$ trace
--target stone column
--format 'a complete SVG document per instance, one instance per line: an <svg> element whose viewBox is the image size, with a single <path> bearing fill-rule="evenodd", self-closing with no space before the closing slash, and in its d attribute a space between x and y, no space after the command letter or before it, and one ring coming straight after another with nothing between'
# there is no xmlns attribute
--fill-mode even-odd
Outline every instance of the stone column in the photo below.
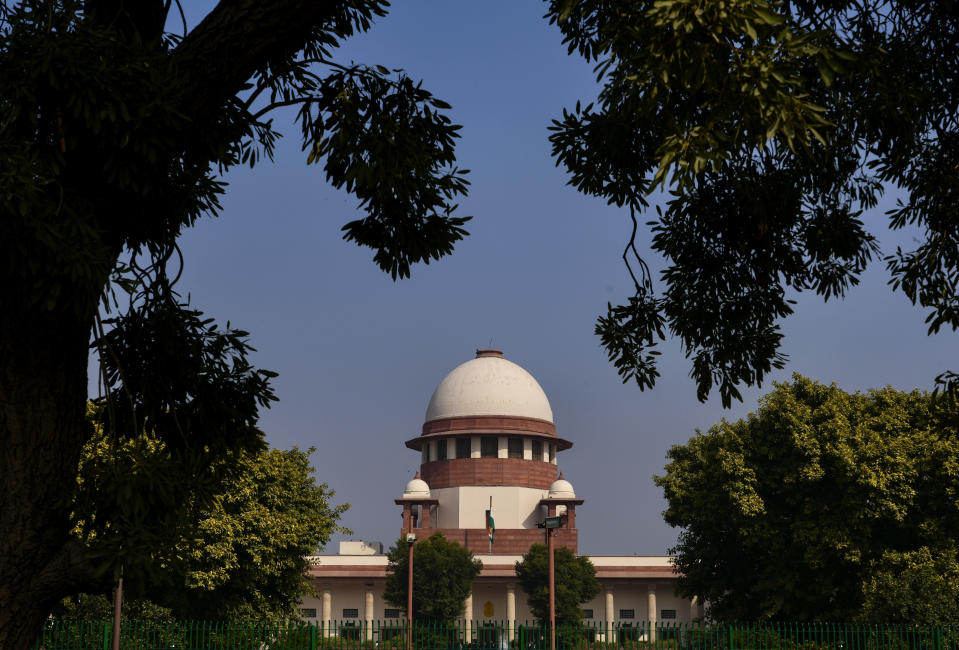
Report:
<svg viewBox="0 0 959 650"><path fill-rule="evenodd" d="M364 617L366 630L365 636L366 640L371 641L373 637L374 607L374 601L373 584L366 584L366 586Z"/></svg>
<svg viewBox="0 0 959 650"><path fill-rule="evenodd" d="M605 587L605 611L606 633L606 642L611 643L616 641L616 636L614 628L615 624L615 608L613 588L610 584Z"/></svg>
<svg viewBox="0 0 959 650"><path fill-rule="evenodd" d="M656 583L648 585L647 619L649 627L649 641L656 641L657 608L656 593Z"/></svg>
<svg viewBox="0 0 959 650"><path fill-rule="evenodd" d="M322 593L322 616L324 635L328 637L333 636L332 629L332 593L329 585L324 585Z"/></svg>
<svg viewBox="0 0 959 650"><path fill-rule="evenodd" d="M689 617L691 621L702 620L702 614L700 604L697 596L693 596L690 602L690 613Z"/></svg>
<svg viewBox="0 0 959 650"><path fill-rule="evenodd" d="M516 588L514 584L508 584L506 587L506 606L507 628L508 642L514 641L516 622L516 593L515 595Z"/></svg>
<svg viewBox="0 0 959 650"><path fill-rule="evenodd" d="M427 503L425 503L420 506L421 510L421 519L419 527L422 528L427 529L431 528L430 511L430 505Z"/></svg>
<svg viewBox="0 0 959 650"><path fill-rule="evenodd" d="M464 643L472 643L472 631L473 609L473 595L471 591L466 598L464 612L465 625L464 628Z"/></svg>

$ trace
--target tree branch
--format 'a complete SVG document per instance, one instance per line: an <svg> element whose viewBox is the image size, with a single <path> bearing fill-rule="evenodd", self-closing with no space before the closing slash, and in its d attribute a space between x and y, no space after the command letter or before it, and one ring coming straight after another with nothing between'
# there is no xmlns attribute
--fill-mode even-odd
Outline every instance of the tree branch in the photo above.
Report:
<svg viewBox="0 0 959 650"><path fill-rule="evenodd" d="M301 50L326 29L336 28L336 36L346 36L354 31L351 19L353 13L375 14L379 0L353 3L346 0L221 0L202 22L185 37L174 53L180 68L186 75L188 84L185 100L189 113L201 120L221 107L224 101L236 96L255 73L272 65L280 64Z"/></svg>
<svg viewBox="0 0 959 650"><path fill-rule="evenodd" d="M315 101L316 98L312 97L300 97L283 101L279 101L269 104L256 112L252 117L257 120L262 116L276 108Z"/></svg>

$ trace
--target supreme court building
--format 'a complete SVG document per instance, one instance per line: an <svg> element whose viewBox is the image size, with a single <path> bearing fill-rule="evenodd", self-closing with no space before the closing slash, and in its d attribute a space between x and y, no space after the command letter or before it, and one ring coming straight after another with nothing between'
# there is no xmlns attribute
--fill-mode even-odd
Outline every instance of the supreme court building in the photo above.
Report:
<svg viewBox="0 0 959 650"><path fill-rule="evenodd" d="M410 525L420 541L437 532L471 550L484 565L465 604L466 628L491 622L506 623L511 637L516 625L533 619L513 567L533 543L544 543L544 530L539 527L547 516L563 515L564 526L555 530L554 545L567 547L579 555L575 510L583 505L569 480L557 471L557 455L573 447L573 442L558 436L548 399L537 381L523 367L505 359L499 350L477 350L476 357L454 368L439 384L429 402L421 434L405 442L407 447L421 454L420 470L395 502L402 509L403 526L396 536L405 535ZM596 599L582 605L587 622L618 624L649 622L685 622L703 617L701 605L675 596L672 588L676 574L668 556L599 556L587 554L603 587ZM382 598L387 572L387 559L381 542L340 542L339 554L312 556L310 575L320 596L302 601L302 612L307 621L349 623L372 630L365 622L404 618L406 613L385 603ZM491 549L485 518L491 499L494 505L495 533Z"/></svg>

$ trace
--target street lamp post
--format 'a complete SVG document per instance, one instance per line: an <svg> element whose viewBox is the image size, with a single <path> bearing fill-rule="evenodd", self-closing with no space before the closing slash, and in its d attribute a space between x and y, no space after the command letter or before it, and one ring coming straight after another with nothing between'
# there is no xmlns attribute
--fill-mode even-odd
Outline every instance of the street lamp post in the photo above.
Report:
<svg viewBox="0 0 959 650"><path fill-rule="evenodd" d="M413 548L416 540L416 536L412 531L412 517L410 517L409 531L406 536L409 550L408 567L408 587L407 610L407 624L408 628L407 641L407 650L412 650L413 622L413 563L414 557Z"/></svg>
<svg viewBox="0 0 959 650"><path fill-rule="evenodd" d="M552 529L547 529L548 578L549 602L550 628L550 650L556 650L555 618L555 591L554 554L552 546L552 539L554 534Z"/></svg>
<svg viewBox="0 0 959 650"><path fill-rule="evenodd" d="M554 534L554 530L562 526L562 518L558 516L545 517L544 523L540 525L546 530L546 545L548 560L548 582L549 604L550 650L556 650L555 617L555 588L554 555L552 538Z"/></svg>

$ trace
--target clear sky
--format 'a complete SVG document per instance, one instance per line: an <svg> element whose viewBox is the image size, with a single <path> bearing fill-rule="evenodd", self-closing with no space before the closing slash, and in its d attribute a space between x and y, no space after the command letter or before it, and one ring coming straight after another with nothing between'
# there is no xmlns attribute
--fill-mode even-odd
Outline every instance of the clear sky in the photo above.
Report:
<svg viewBox="0 0 959 650"><path fill-rule="evenodd" d="M317 448L312 458L318 477L337 491L336 501L353 504L343 521L358 539L393 542L400 533L400 509L392 503L418 467L419 455L402 444L419 432L432 390L453 367L473 357L475 347L496 347L536 377L550 398L559 435L575 444L559 456L559 465L585 503L577 512L581 552L592 554L661 554L675 542L676 532L660 519L665 503L650 476L662 472L666 451L722 418L735 419L747 414L770 385L744 391L745 401L724 412L717 396L701 405L688 375L690 365L675 342L663 347L659 385L650 393L622 384L593 333L594 321L608 303L625 300L631 289L620 256L629 231L627 213L571 190L550 156L546 126L567 107L598 92L590 67L564 49L558 30L541 18L546 6L539 2L419 0L400 4L365 35L347 42L337 60L401 67L452 106L451 117L463 127L457 155L461 167L471 169L471 195L461 202L460 215L472 215L471 236L447 259L414 269L412 279L395 283L373 266L370 251L341 241L339 228L358 216L355 199L326 187L320 167L306 167L291 114L277 114L276 122L287 134L274 164L232 171L220 219L205 219L181 239L187 265L180 286L194 304L219 320L250 331L258 365L281 373L275 383L280 400L261 420L272 446ZM955 363L955 336L926 337L922 312L888 290L881 261L843 303L801 296L797 314L785 323L788 368L772 378L785 381L793 371L855 391L890 384L898 388L931 387L934 376ZM210 3L187 2L192 23ZM866 224L882 232L883 217L878 211ZM897 242L883 234L884 251Z"/></svg>

